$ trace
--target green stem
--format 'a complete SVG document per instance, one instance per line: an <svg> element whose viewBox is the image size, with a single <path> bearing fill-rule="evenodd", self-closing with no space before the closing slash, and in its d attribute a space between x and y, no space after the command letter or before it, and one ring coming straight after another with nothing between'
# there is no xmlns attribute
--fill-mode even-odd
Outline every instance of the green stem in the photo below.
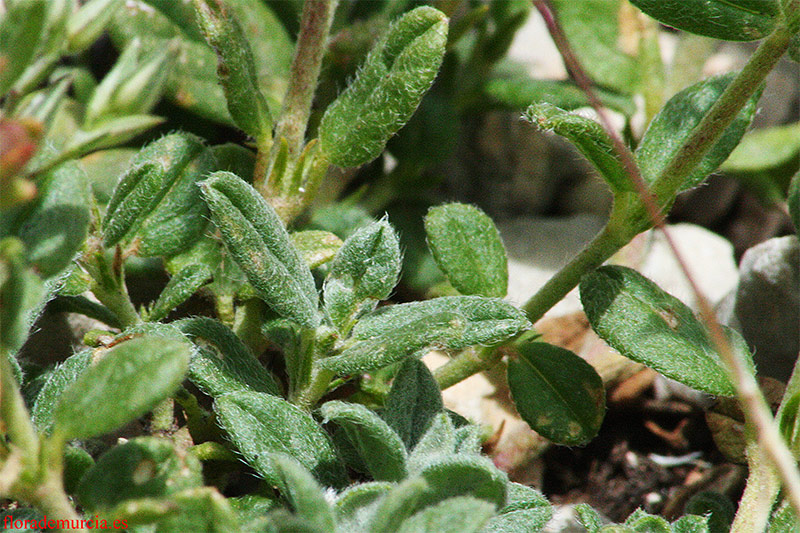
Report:
<svg viewBox="0 0 800 533"><path fill-rule="evenodd" d="M748 443L747 450L749 473L744 492L740 501L739 506L730 530L731 533L748 533L756 531L764 531L768 522L771 510L780 488L779 477L755 439L751 439Z"/></svg>
<svg viewBox="0 0 800 533"><path fill-rule="evenodd" d="M297 44L290 72L289 83L282 112L276 127L276 139L285 138L288 142L290 157L298 155L302 149L306 128L326 46L330 27L337 4L337 0L306 0L304 4Z"/></svg>
<svg viewBox="0 0 800 533"><path fill-rule="evenodd" d="M168 435L173 432L174 416L174 402L172 398L168 398L157 405L153 410L151 414L151 432L157 434Z"/></svg>
<svg viewBox="0 0 800 533"><path fill-rule="evenodd" d="M619 218L616 210L612 212L611 219L601 232L577 255L563 268L551 278L526 302L522 308L529 320L533 323L537 322L545 313L568 294L577 285L584 274L598 267L631 240L636 235L630 235L622 229L620 225L615 223Z"/></svg>
<svg viewBox="0 0 800 533"><path fill-rule="evenodd" d="M464 350L454 357L444 365L436 369L433 374L441 390L444 390L454 385L475 374L491 368L501 360L503 355L502 351L496 347L481 347L477 348L471 348Z"/></svg>
<svg viewBox="0 0 800 533"><path fill-rule="evenodd" d="M100 302L117 316L121 329L143 322L142 321L129 297L124 280L124 274L123 263L119 246L116 250L113 261L109 263L99 242L94 237L90 237L89 250L82 259L82 265L92 278L90 289Z"/></svg>
<svg viewBox="0 0 800 533"><path fill-rule="evenodd" d="M189 452L196 456L201 462L210 461L220 461L237 462L240 460L236 455L223 445L217 442L209 441L190 447Z"/></svg>
<svg viewBox="0 0 800 533"><path fill-rule="evenodd" d="M729 85L711 109L694 129L675 156L656 179L651 191L660 199L668 199L673 197L690 171L696 167L708 151L713 147L747 102L759 88L766 77L789 47L793 33L784 25L779 25L759 46L739 73Z"/></svg>
<svg viewBox="0 0 800 533"><path fill-rule="evenodd" d="M252 297L236 309L235 318L233 329L236 334L242 341L252 352L257 358L267 346L267 341L261 331L261 327L263 320L263 309L264 305L261 300Z"/></svg>
<svg viewBox="0 0 800 533"><path fill-rule="evenodd" d="M0 421L5 427L5 432L12 444L21 450L25 457L33 457L39 454L39 441L32 423L9 362L5 353L0 353Z"/></svg>
<svg viewBox="0 0 800 533"><path fill-rule="evenodd" d="M299 390L295 397L292 399L292 403L305 410L311 410L327 391L335 373L329 370L320 368L318 365L313 365L310 378L306 386Z"/></svg>

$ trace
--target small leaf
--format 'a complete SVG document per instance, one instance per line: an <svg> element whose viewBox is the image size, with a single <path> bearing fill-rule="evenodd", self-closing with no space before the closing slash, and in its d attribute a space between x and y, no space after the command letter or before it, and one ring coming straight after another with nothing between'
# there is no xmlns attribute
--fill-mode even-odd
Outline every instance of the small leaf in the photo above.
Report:
<svg viewBox="0 0 800 533"><path fill-rule="evenodd" d="M425 218L425 228L429 246L437 263L453 286L463 294L502 298L506 296L508 281L508 273L506 253L498 231L491 219L481 210L471 205L452 203L431 208Z"/></svg>
<svg viewBox="0 0 800 533"><path fill-rule="evenodd" d="M748 41L760 39L767 36L774 28L779 14L779 8L777 0L631 0L631 3L652 17L666 25L685 31L718 39L736 41Z"/></svg>
<svg viewBox="0 0 800 533"><path fill-rule="evenodd" d="M43 282L28 266L24 258L25 252L23 243L16 238L11 237L0 240L0 304L0 352L5 352L4 356L10 358L12 366L20 368L13 355L23 344L38 312L45 289Z"/></svg>
<svg viewBox="0 0 800 533"><path fill-rule="evenodd" d="M93 352L90 348L73 355L57 366L50 374L36 397L31 413L34 424L39 431L44 433L49 432L54 420L54 409L62 393L78 379L91 364Z"/></svg>
<svg viewBox="0 0 800 533"><path fill-rule="evenodd" d="M338 373L345 374L369 371L420 354L425 350L432 347L455 350L474 345L495 345L516 335L529 328L530 324L522 312L504 301L476 296L456 296L384 307L359 320L340 355L320 360L323 367Z"/></svg>
<svg viewBox="0 0 800 533"><path fill-rule="evenodd" d="M338 495L334 508L336 519L342 531L348 531L364 529L364 525L370 522L380 500L396 485L388 482L366 482L358 484L354 484Z"/></svg>
<svg viewBox="0 0 800 533"><path fill-rule="evenodd" d="M375 481L400 481L406 477L406 452L404 444L398 435L376 414L362 405L334 400L323 404L320 408L320 415L326 420L331 420L344 429L350 441L354 445Z"/></svg>
<svg viewBox="0 0 800 533"><path fill-rule="evenodd" d="M671 523L671 529L672 533L709 533L708 517L693 515L685 515ZM649 533L646 529L642 531Z"/></svg>
<svg viewBox="0 0 800 533"><path fill-rule="evenodd" d="M164 137L146 146L134 158L130 168L119 182L108 204L103 226L104 243L106 247L112 246L132 231L136 231L146 217L156 210L176 183L186 181L187 167L204 149L202 141L193 135L182 133L176 133ZM186 189L186 183L180 183L178 189Z"/></svg>
<svg viewBox="0 0 800 533"><path fill-rule="evenodd" d="M169 440L153 437L137 437L114 447L103 454L81 480L78 496L83 507L93 510L108 509L128 500L148 497L159 498L185 489L203 486L202 465L193 455L176 449Z"/></svg>
<svg viewBox="0 0 800 533"><path fill-rule="evenodd" d="M447 413L441 412L432 418L433 419L409 455L408 462L409 472L415 475L428 465L443 457L449 457L455 453L456 445L456 435L454 425Z"/></svg>
<svg viewBox="0 0 800 533"><path fill-rule="evenodd" d="M145 502L152 502L152 504L166 504L168 511L158 520L149 520L138 523L129 519L127 522L129 526L157 522L157 531L174 532L202 531L209 533L227 533L241 530L235 515L227 500L214 487L199 487L176 492L166 499L147 499L135 500L130 503Z"/></svg>
<svg viewBox="0 0 800 533"><path fill-rule="evenodd" d="M288 233L274 210L253 187L229 172L220 171L214 173L205 181L200 184L205 199L229 251L261 298L277 313L306 327L314 328L320 323L317 309L318 295L311 272L291 243Z"/></svg>
<svg viewBox="0 0 800 533"><path fill-rule="evenodd" d="M182 342L166 338L142 336L121 343L107 352L102 359L92 366L63 392L55 408L55 431L65 439L86 438L109 432L149 411L174 391L184 378L189 360L189 348Z"/></svg>
<svg viewBox="0 0 800 533"><path fill-rule="evenodd" d="M43 0L28 0L10 3L0 20L0 96L4 96L23 72L33 61L35 52L42 36L46 18L46 9L47 3Z"/></svg>
<svg viewBox="0 0 800 533"><path fill-rule="evenodd" d="M193 353L189 366L188 378L208 395L215 397L229 392L242 391L262 392L280 396L280 388L267 370L237 336L228 328L219 321L205 317L198 317L180 320L172 324L190 338L199 348Z"/></svg>
<svg viewBox="0 0 800 533"><path fill-rule="evenodd" d="M447 19L442 12L424 5L409 12L391 26L387 34L371 51L356 78L347 88L327 109L320 124L319 135L322 151L334 164L345 167L359 166L372 160L380 154L389 138L406 123L433 82L443 58L447 40Z"/></svg>
<svg viewBox="0 0 800 533"><path fill-rule="evenodd" d="M673 96L651 122L635 154L643 177L647 183L653 184L661 172L678 154L681 147L718 99L736 75L731 73L704 80L687 88ZM697 166L688 172L677 192L683 191L698 185L724 161L738 144L749 125L755 113L760 95L759 90L747 103L717 142L706 154Z"/></svg>
<svg viewBox="0 0 800 533"><path fill-rule="evenodd" d="M343 333L349 332L353 324L361 315L374 309L378 301L387 298L397 282L401 266L399 242L393 229L385 219L358 230L345 241L331 264L330 269L324 283L324 303L326 312L335 326Z"/></svg>
<svg viewBox="0 0 800 533"><path fill-rule="evenodd" d="M426 492L429 488L427 481L419 476L408 479L396 486L383 497L372 515L372 519L369 525L369 532L374 533L395 533L405 519L412 515L418 510L424 507L427 502L425 500Z"/></svg>
<svg viewBox="0 0 800 533"><path fill-rule="evenodd" d="M440 390L432 374L425 364L415 359L408 359L403 363L395 377L385 402L385 409L382 415L387 424L400 436L408 449L413 449L419 440L428 428L436 414L443 410L443 404Z"/></svg>
<svg viewBox="0 0 800 533"><path fill-rule="evenodd" d="M29 260L44 278L55 276L69 265L82 245L88 230L90 218L89 208L90 198L87 176L75 162L69 162L59 166L47 180L37 204L27 216L20 228L19 235L26 246Z"/></svg>
<svg viewBox="0 0 800 533"><path fill-rule="evenodd" d="M152 307L147 314L148 321L158 321L164 318L179 305L183 303L191 297L196 292L210 280L212 275L210 270L207 266L200 264L192 264L187 266L171 277L168 283Z"/></svg>
<svg viewBox="0 0 800 533"><path fill-rule="evenodd" d="M343 468L327 435L309 414L279 397L261 393L240 391L222 395L215 399L214 408L221 425L248 463L271 484L281 481L269 454L282 453L291 456L312 472L322 485L338 487L344 484L345 476Z"/></svg>
<svg viewBox="0 0 800 533"><path fill-rule="evenodd" d="M541 530L549 521L553 514L553 509L545 497L537 490L527 486L516 483L509 483L507 487L508 491L506 506L499 511L496 516L490 519L482 531L486 533L524 533Z"/></svg>
<svg viewBox="0 0 800 533"><path fill-rule="evenodd" d="M450 498L458 496L470 496L484 500L493 504L497 510L506 506L506 486L508 482L506 474L496 468L490 459L479 456L454 455L428 465L419 475L427 482L428 486L425 502L429 505Z"/></svg>
<svg viewBox="0 0 800 533"><path fill-rule="evenodd" d="M331 261L343 244L342 240L334 234L327 231L317 230L307 230L290 234L292 243L299 252L305 263L312 269L316 268Z"/></svg>
<svg viewBox="0 0 800 533"><path fill-rule="evenodd" d="M516 407L520 415L532 428L543 436L559 444L570 445L583 445L590 441L598 432L605 413L605 392L602 380L592 366L569 350L541 342L524 343L519 346L519 357L509 361L507 370L509 387Z"/></svg>
<svg viewBox="0 0 800 533"><path fill-rule="evenodd" d="M399 528L397 533L425 533L434 531L438 533L467 533L480 531L488 519L494 515L495 509L490 502L467 496L460 496L445 500L422 510L405 520Z"/></svg>
<svg viewBox="0 0 800 533"><path fill-rule="evenodd" d="M89 48L102 34L118 9L122 6L124 0L89 0L82 5L79 10L71 15L67 23L68 51L72 54L77 54Z"/></svg>
<svg viewBox="0 0 800 533"><path fill-rule="evenodd" d="M723 396L733 395L735 390L704 328L685 304L662 290L654 283L632 269L616 266L604 266L585 276L580 285L581 300L592 327L598 335L624 356L653 368L666 376L702 391ZM741 337L732 337L734 349L741 349ZM746 357L751 368L753 362Z"/></svg>
<svg viewBox="0 0 800 533"><path fill-rule="evenodd" d="M194 4L197 11L197 19L207 42L215 50L217 57L217 75L224 91L228 110L236 125L246 133L255 139L268 138L271 134L271 118L269 109L263 95L259 89L254 60L250 47L237 21L226 6L216 0L195 0Z"/></svg>
<svg viewBox="0 0 800 533"><path fill-rule="evenodd" d="M597 533L603 525L602 519L597 511L587 504L577 504L574 509L580 524L585 528L588 533Z"/></svg>
<svg viewBox="0 0 800 533"><path fill-rule="evenodd" d="M317 483L312 474L294 459L286 455L276 454L272 456L274 466L280 479L279 488L288 501L296 515L306 520L321 532L333 532L335 528L334 516L330 505L326 499L321 486Z"/></svg>
<svg viewBox="0 0 800 533"><path fill-rule="evenodd" d="M705 491L695 494L687 503L683 511L688 515L697 515L705 517L708 521L708 529L709 533L727 533L730 529L731 524L734 518L735 512L734 506L729 497L718 492Z"/></svg>
<svg viewBox="0 0 800 533"><path fill-rule="evenodd" d="M624 167L615 152L613 142L600 124L593 120L560 109L548 103L539 103L529 107L525 114L525 118L541 129L552 131L568 139L592 164L609 186L613 193L630 192L635 190Z"/></svg>

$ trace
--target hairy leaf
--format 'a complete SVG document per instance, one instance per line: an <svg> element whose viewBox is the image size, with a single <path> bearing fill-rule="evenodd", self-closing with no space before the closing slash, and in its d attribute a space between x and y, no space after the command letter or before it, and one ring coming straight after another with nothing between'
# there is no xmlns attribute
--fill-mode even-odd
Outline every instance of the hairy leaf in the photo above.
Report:
<svg viewBox="0 0 800 533"><path fill-rule="evenodd" d="M183 268L172 277L147 314L147 320L152 321L158 321L163 319L173 310L188 299L211 279L211 270L204 264L191 264Z"/></svg>
<svg viewBox="0 0 800 533"><path fill-rule="evenodd" d="M307 470L296 460L289 456L276 454L271 457L280 480L279 487L293 509L295 514L311 523L319 531L335 531L334 515L331 507L323 493L323 489L316 481L311 473Z"/></svg>
<svg viewBox="0 0 800 533"><path fill-rule="evenodd" d="M385 409L382 415L384 419L388 424L402 439L408 449L413 449L419 440L428 428L436 414L441 412L443 408L441 392L432 374L425 364L415 359L408 359L403 363L395 377L385 402Z"/></svg>

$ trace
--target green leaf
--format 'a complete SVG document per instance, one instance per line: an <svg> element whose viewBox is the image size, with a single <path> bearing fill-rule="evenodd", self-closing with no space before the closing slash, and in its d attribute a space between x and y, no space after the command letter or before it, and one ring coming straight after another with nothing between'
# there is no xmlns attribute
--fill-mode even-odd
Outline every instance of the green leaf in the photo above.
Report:
<svg viewBox="0 0 800 533"><path fill-rule="evenodd" d="M162 97L171 67L178 51L174 45L152 51L144 50L140 40L136 39L128 44L111 70L95 89L87 105L84 120L84 128L89 129L100 126L107 120L132 115L149 113Z"/></svg>
<svg viewBox="0 0 800 533"><path fill-rule="evenodd" d="M734 506L729 497L718 492L706 491L695 494L687 503L683 511L687 514L703 516L707 519L707 528L710 533L727 533L730 529L731 524L734 518L735 512Z"/></svg>
<svg viewBox="0 0 800 533"><path fill-rule="evenodd" d="M788 209L794 226L796 234L800 234L800 171L798 171L791 180L787 196Z"/></svg>
<svg viewBox="0 0 800 533"><path fill-rule="evenodd" d="M779 8L777 0L631 0L632 3L647 14L666 25L685 31L718 39L736 41L748 41L760 39L767 36L774 28L779 14Z"/></svg>
<svg viewBox="0 0 800 533"><path fill-rule="evenodd" d="M467 496L461 496L448 499L426 508L418 512L404 521L398 530L398 533L425 533L434 531L438 533L468 533L480 531L483 525L495 513L495 508L490 502Z"/></svg>
<svg viewBox="0 0 800 533"><path fill-rule="evenodd" d="M413 474L418 474L424 467L442 457L447 457L455 454L456 442L456 437L454 425L447 413L441 412L434 416L426 430L414 447L408 458L408 470Z"/></svg>
<svg viewBox="0 0 800 533"><path fill-rule="evenodd" d="M636 509L625 521L624 526L635 532L650 533L672 533L672 529L667 521L662 517L649 514L640 509Z"/></svg>
<svg viewBox="0 0 800 533"><path fill-rule="evenodd" d="M134 158L129 169L119 182L109 202L104 223L104 246L111 246L124 238L137 237L137 248L142 256L173 255L183 250L200 238L207 224L208 212L200 197L200 192L196 184L211 168L213 162L210 154L204 147L200 139L190 134L176 133L161 138L142 149Z"/></svg>
<svg viewBox="0 0 800 533"><path fill-rule="evenodd" d="M429 246L435 260L453 286L462 294L501 298L506 296L508 282L508 273L506 253L498 231L491 219L477 207L465 204L451 203L431 208L425 218L425 228Z"/></svg>
<svg viewBox="0 0 800 533"><path fill-rule="evenodd" d="M119 344L107 352L102 359L93 365L65 390L59 399L54 412L54 432L58 433L66 440L91 437L109 432L146 413L171 394L183 380L189 361L189 349L185 343L167 338L151 336L142 336Z"/></svg>
<svg viewBox="0 0 800 533"><path fill-rule="evenodd" d="M87 451L80 447L72 445L67 445L64 450L64 471L63 475L64 481L64 489L67 494L73 494L77 492L79 483L85 474L94 466L95 462L91 455Z"/></svg>
<svg viewBox="0 0 800 533"><path fill-rule="evenodd" d="M327 531L332 533L335 529L335 524L333 511L323 492L323 488L317 483L312 474L293 458L285 455L276 454L271 457L280 480L278 487L283 495L288 501L296 515L306 520L321 532Z"/></svg>
<svg viewBox="0 0 800 533"><path fill-rule="evenodd" d="M327 435L309 414L279 397L261 393L240 391L219 396L215 399L214 408L221 425L248 463L270 483L277 483L281 480L269 454L281 453L291 456L312 472L317 480L324 485L338 487L344 485L345 475L343 468Z"/></svg>
<svg viewBox="0 0 800 533"><path fill-rule="evenodd" d="M198 317L180 320L172 323L199 347L193 354L189 366L188 378L209 396L216 397L229 392L242 391L262 392L280 396L280 388L267 370L237 336L234 332L218 321L207 317Z"/></svg>
<svg viewBox="0 0 800 533"><path fill-rule="evenodd" d="M479 344L484 345L495 345L516 335L529 328L530 324L522 312L504 301L476 296L455 296L383 307L359 320L339 355L320 360L321 366L337 373L348 374L363 372L383 367L408 357L417 356L430 347L452 350L456 350Z"/></svg>
<svg viewBox="0 0 800 533"><path fill-rule="evenodd" d="M90 510L109 509L127 500L149 497L158 498L186 489L203 486L202 465L193 455L176 449L170 440L153 437L138 437L113 447L104 453L81 480L78 495L81 505Z"/></svg>
<svg viewBox="0 0 800 533"><path fill-rule="evenodd" d="M605 413L605 391L602 380L592 366L571 351L541 342L532 342L519 345L519 357L509 360L507 372L509 387L517 410L522 418L536 431L545 437L559 444L570 445L583 445L590 441L598 432Z"/></svg>
<svg viewBox="0 0 800 533"><path fill-rule="evenodd" d="M367 482L352 485L338 495L334 508L337 522L341 531L356 531L365 529L374 515L380 501L396 484L385 482Z"/></svg>
<svg viewBox="0 0 800 533"><path fill-rule="evenodd" d="M647 183L652 184L660 174L678 154L681 147L734 78L735 73L730 73L705 80L682 90L671 98L651 122L635 154L643 177ZM724 161L738 144L754 116L760 94L759 90L747 103L717 142L706 154L699 164L688 173L677 193L698 185Z"/></svg>
<svg viewBox="0 0 800 533"><path fill-rule="evenodd" d="M319 412L326 421L331 420L344 429L350 441L354 445L375 481L399 481L405 478L407 474L406 465L406 451L403 442L394 430L376 414L362 405L334 400L321 405Z"/></svg>
<svg viewBox="0 0 800 533"><path fill-rule="evenodd" d="M334 164L345 167L359 166L372 160L380 154L389 138L406 123L433 82L443 58L447 41L447 18L442 12L424 5L409 12L391 26L386 36L372 49L355 79L327 109L320 124L319 135L322 151Z"/></svg>
<svg viewBox="0 0 800 533"><path fill-rule="evenodd" d="M595 332L622 355L653 368L668 377L702 391L723 396L733 395L735 390L716 351L710 341L706 330L686 305L634 270L618 266L604 266L585 276L580 285L580 293L585 312ZM748 353L742 356L754 372L744 340L729 331L728 335L735 351Z"/></svg>
<svg viewBox="0 0 800 533"><path fill-rule="evenodd" d="M334 234L327 231L317 230L307 230L290 234L292 243L299 252L305 263L312 269L316 268L332 260L343 244L342 240Z"/></svg>
<svg viewBox="0 0 800 533"><path fill-rule="evenodd" d="M482 531L486 533L524 533L540 531L551 518L554 510L545 497L537 490L527 486L516 483L508 483L507 505L499 511L497 515L490 519Z"/></svg>
<svg viewBox="0 0 800 533"><path fill-rule="evenodd" d="M288 233L274 210L253 187L229 172L214 172L206 181L201 183L202 192L229 251L261 298L277 313L306 327L315 328L320 320L317 311L318 295L311 272L291 243Z"/></svg>
<svg viewBox="0 0 800 533"><path fill-rule="evenodd" d="M73 54L79 53L89 48L103 33L118 9L122 6L124 0L88 0L74 13L68 18L67 27L68 51Z"/></svg>
<svg viewBox="0 0 800 533"><path fill-rule="evenodd" d="M413 449L419 440L428 428L436 414L443 410L443 404L440 390L432 374L425 364L415 359L408 359L403 363L395 377L385 402L385 409L382 414L385 421L401 438L408 449Z"/></svg>
<svg viewBox="0 0 800 533"><path fill-rule="evenodd" d="M358 230L346 240L334 258L324 284L324 307L331 321L343 334L349 332L356 320L362 315L374 309L378 301L387 298L397 282L401 266L401 257L398 239L393 229L386 220L381 220Z"/></svg>
<svg viewBox="0 0 800 533"><path fill-rule="evenodd" d="M492 503L496 509L502 509L506 504L506 488L508 481L506 474L496 468L489 458L479 456L453 455L432 463L422 470L420 475L427 483L428 487L425 502L429 505L457 496L471 496Z"/></svg>
<svg viewBox="0 0 800 533"><path fill-rule="evenodd" d="M426 480L420 477L415 477L406 480L395 487L382 498L376 509L372 514L372 518L368 530L372 533L396 533L403 521L425 506L427 493L429 486Z"/></svg>
<svg viewBox="0 0 800 533"><path fill-rule="evenodd" d="M603 525L602 520L598 512L593 509L592 507L587 504L579 504L574 507L579 523L587 530L588 533L597 533Z"/></svg>
<svg viewBox="0 0 800 533"><path fill-rule="evenodd" d="M794 513L794 510L787 500L784 501L774 512L769 522L768 533L793 533L797 531L799 525Z"/></svg>
<svg viewBox="0 0 800 533"><path fill-rule="evenodd" d="M614 148L613 142L600 124L593 120L560 109L548 103L541 103L530 106L525 113L525 118L541 129L554 132L568 139L587 159L595 168L609 186L613 193L630 192L635 190L624 167L618 158Z"/></svg>
<svg viewBox="0 0 800 533"><path fill-rule="evenodd" d="M566 37L589 77L598 85L613 89L623 94L631 94L635 92L641 79L638 58L619 45L624 39L621 31L623 14L623 0L585 0L578 2L571 0L554 0L551 4Z"/></svg>
<svg viewBox="0 0 800 533"><path fill-rule="evenodd" d="M46 278L54 276L66 268L71 262L82 245L88 231L90 216L89 210L90 196L86 174L75 162L69 162L59 166L48 179L44 186L37 204L26 217L19 230L19 236L26 245L28 258L42 277Z"/></svg>
<svg viewBox="0 0 800 533"><path fill-rule="evenodd" d="M227 500L214 487L197 487L172 494L167 498L144 498L124 503L111 512L110 516L126 519L128 526L142 526L148 524L157 524L156 531L173 532L200 531L211 533L227 533L241 530L237 519Z"/></svg>
<svg viewBox="0 0 800 533"><path fill-rule="evenodd" d="M11 237L0 240L0 302L0 352L6 352L2 356L10 358L12 366L20 367L12 355L21 347L27 337L38 308L45 292L45 288L40 278L34 274L25 261L25 252L23 243L16 238Z"/></svg>
<svg viewBox="0 0 800 533"><path fill-rule="evenodd" d="M57 366L50 374L36 397L31 413L34 424L41 433L49 432L54 420L54 410L62 393L77 380L91 364L93 356L93 350L87 349L73 355Z"/></svg>
<svg viewBox="0 0 800 533"><path fill-rule="evenodd" d="M709 533L708 518L704 516L686 515L674 521L671 525L672 533ZM643 531L649 533L648 529Z"/></svg>
<svg viewBox="0 0 800 533"><path fill-rule="evenodd" d="M236 125L251 137L258 139L268 139L271 135L271 127L272 121L267 103L259 89L254 59L248 43L238 22L229 11L224 4L215 1L195 0L194 5L197 11L197 19L207 42L216 51L217 61L217 75L224 91L228 110Z"/></svg>
<svg viewBox="0 0 800 533"><path fill-rule="evenodd" d="M47 3L43 0L22 0L10 4L0 20L0 96L4 96L23 72L33 61L35 52L40 42L46 18L46 7Z"/></svg>
<svg viewBox="0 0 800 533"><path fill-rule="evenodd" d="M147 314L147 321L160 321L179 305L183 303L208 282L212 276L210 269L206 266L201 264L191 264L182 269L171 278Z"/></svg>

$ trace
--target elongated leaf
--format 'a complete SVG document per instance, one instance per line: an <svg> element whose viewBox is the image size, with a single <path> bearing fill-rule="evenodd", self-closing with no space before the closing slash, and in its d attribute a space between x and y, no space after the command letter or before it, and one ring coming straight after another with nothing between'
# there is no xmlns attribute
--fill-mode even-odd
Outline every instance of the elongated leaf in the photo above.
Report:
<svg viewBox="0 0 800 533"><path fill-rule="evenodd" d="M296 515L306 520L315 526L318 531L335 531L333 510L323 494L323 488L317 483L312 474L293 458L285 455L276 454L271 457L281 481L279 487L284 495L288 500Z"/></svg>
<svg viewBox="0 0 800 533"><path fill-rule="evenodd" d="M320 361L321 366L338 373L357 373L379 368L415 355L432 346L455 350L478 344L491 345L503 342L530 327L530 323L518 309L503 301L475 296L456 296L384 307L361 319L353 329L351 337L340 354Z"/></svg>
<svg viewBox="0 0 800 533"><path fill-rule="evenodd" d="M150 310L147 315L148 320L153 321L158 321L164 318L179 305L188 300L191 296L211 279L211 271L207 266L200 264L192 264L185 267L172 277Z"/></svg>
<svg viewBox="0 0 800 533"><path fill-rule="evenodd" d="M391 26L387 34L369 54L356 78L348 87L327 109L322 119L319 135L322 151L335 164L346 167L357 166L368 162L378 156L391 136L406 123L433 82L443 58L447 39L447 19L444 14L434 8L423 6L409 12Z"/></svg>
<svg viewBox="0 0 800 533"><path fill-rule="evenodd" d="M0 307L0 351L5 352L2 357L8 357L12 366L19 370L19 365L13 355L23 344L38 312L45 289L44 285L40 278L35 275L25 260L25 253L24 246L21 241L12 237L0 240L0 299L2 303Z"/></svg>
<svg viewBox="0 0 800 533"><path fill-rule="evenodd" d="M508 483L507 505L499 511L497 515L490 519L483 530L486 533L525 533L533 531L540 531L549 521L553 514L553 509L544 496L537 490L527 486L516 483Z"/></svg>
<svg viewBox="0 0 800 533"><path fill-rule="evenodd" d="M78 130L62 151L70 156L58 156L65 158L74 158L81 157L94 151L117 146L125 143L165 121L161 117L143 114L145 115L132 115L106 120L89 130Z"/></svg>
<svg viewBox="0 0 800 533"><path fill-rule="evenodd" d="M402 439L378 415L362 405L333 400L324 404L320 408L320 414L327 420L331 420L344 429L350 441L354 445L375 481L399 481L406 477L406 451Z"/></svg>
<svg viewBox="0 0 800 533"><path fill-rule="evenodd" d="M204 146L199 138L186 133L176 133L164 137L146 146L135 156L130 168L119 182L109 202L104 221L104 246L111 246L117 243L157 207L190 162L202 152Z"/></svg>
<svg viewBox="0 0 800 533"><path fill-rule="evenodd" d="M122 6L123 0L89 0L82 5L80 9L69 17L67 24L68 49L73 54L81 52L90 47L103 33L117 10Z"/></svg>
<svg viewBox="0 0 800 533"><path fill-rule="evenodd" d="M631 0L631 3L655 19L667 25L686 31L718 39L737 41L750 41L766 37L774 28L779 12L778 0Z"/></svg>
<svg viewBox="0 0 800 533"><path fill-rule="evenodd" d="M635 154L643 177L647 182L652 184L663 170L677 154L679 149L688 137L719 98L736 74L731 73L708 79L691 86L674 95L651 122ZM678 192L691 188L699 184L723 162L738 144L751 121L755 113L760 92L757 92L748 102L730 126L723 132L722 136L696 167L689 172Z"/></svg>
<svg viewBox="0 0 800 533"><path fill-rule="evenodd" d="M19 231L20 238L25 242L29 261L33 263L37 271L45 278L56 275L69 265L82 245L87 233L90 219L89 206L90 202L87 176L75 162L68 162L58 167L48 179L37 205L27 216Z"/></svg>
<svg viewBox="0 0 800 533"><path fill-rule="evenodd" d="M481 531L484 524L495 513L495 508L490 502L467 496L461 496L448 499L426 508L410 517L403 522L398 531L400 533L425 533L435 531L439 533L465 533Z"/></svg>
<svg viewBox="0 0 800 533"><path fill-rule="evenodd" d="M277 313L304 326L314 328L320 323L317 308L318 295L311 272L291 243L287 232L275 211L250 185L231 173L222 171L213 173L207 180L201 183L203 194L229 251L261 298Z"/></svg>
<svg viewBox="0 0 800 533"><path fill-rule="evenodd" d="M566 138L589 160L614 193L630 191L635 191L622 164L615 154L612 140L598 122L560 109L548 103L541 103L530 106L525 113L525 118L543 130L550 130Z"/></svg>
<svg viewBox="0 0 800 533"><path fill-rule="evenodd" d="M197 10L199 24L208 43L215 50L217 57L217 75L224 90L228 110L235 123L247 134L257 139L270 135L271 121L269 109L265 100L259 89L253 55L238 22L223 4L213 0L195 0L194 4Z"/></svg>
<svg viewBox="0 0 800 533"><path fill-rule="evenodd" d="M425 467L441 458L450 456L455 453L457 444L455 427L447 413L442 412L434 416L426 431L421 437L409 455L408 464L409 472L414 475L419 474Z"/></svg>
<svg viewBox="0 0 800 533"><path fill-rule="evenodd" d="M412 449L427 429L436 414L442 411L443 407L441 392L432 374L425 364L415 359L405 361L395 377L385 403L385 409L382 416L387 423L402 439L408 449Z"/></svg>
<svg viewBox="0 0 800 533"><path fill-rule="evenodd" d="M394 533L398 530L403 521L420 509L424 507L426 503L425 499L429 486L426 480L420 477L416 477L408 479L396 486L380 500L376 510L372 514L372 519L369 526L370 533Z"/></svg>
<svg viewBox="0 0 800 533"><path fill-rule="evenodd" d="M214 408L221 425L248 463L271 484L281 482L270 455L274 453L281 453L291 456L314 474L315 478L324 485L338 487L344 484L345 477L343 468L327 435L309 414L279 397L253 392L237 392L222 395L215 399Z"/></svg>
<svg viewBox="0 0 800 533"><path fill-rule="evenodd" d="M75 382L78 378L89 366L92 360L92 349L87 349L75 354L68 358L51 372L38 394L31 412L32 419L37 429L42 432L49 432L54 420L54 410L62 393Z"/></svg>
<svg viewBox="0 0 800 533"><path fill-rule="evenodd" d="M223 394L242 390L280 395L280 388L267 370L235 334L219 321L204 317L195 317L181 320L173 323L179 330L190 338L199 348L192 356L189 366L188 378L209 396L216 397Z"/></svg>
<svg viewBox="0 0 800 533"><path fill-rule="evenodd" d="M511 360L508 365L508 382L515 405L522 418L537 432L556 443L568 445L582 445L591 440L598 432L605 413L605 392L602 380L592 366L571 351L541 342L522 344L519 348L519 357Z"/></svg>
<svg viewBox="0 0 800 533"><path fill-rule="evenodd" d="M399 242L394 231L385 219L360 229L347 239L333 260L324 284L324 303L326 312L335 326L342 332L346 334L359 316L374 309L378 301L387 298L397 282L401 266L401 259Z"/></svg>
<svg viewBox="0 0 800 533"><path fill-rule="evenodd" d="M343 244L341 239L334 234L327 231L317 230L307 230L290 234L292 243L299 252L306 264L312 269L316 268L332 260Z"/></svg>
<svg viewBox="0 0 800 533"><path fill-rule="evenodd" d="M508 271L505 249L497 229L491 219L477 207L464 204L452 203L431 208L425 218L425 228L429 246L438 265L444 272L451 284L462 294L501 298L506 296L508 281Z"/></svg>
<svg viewBox="0 0 800 533"><path fill-rule="evenodd" d="M59 432L64 439L85 438L109 432L146 413L175 390L183 379L189 362L189 349L185 343L171 339L143 336L121 343L110 350L102 359L92 366L64 391L55 408L55 432Z"/></svg>
<svg viewBox="0 0 800 533"><path fill-rule="evenodd" d="M623 355L653 368L666 376L702 391L723 396L733 395L735 391L714 348L710 342L706 331L687 306L632 269L616 266L604 266L585 276L580 286L581 299L588 318L595 332ZM736 350L746 349L740 336L729 334ZM743 356L746 362L753 368L749 356Z"/></svg>
<svg viewBox="0 0 800 533"><path fill-rule="evenodd" d="M0 20L0 96L5 95L25 69L30 64L42 36L42 32L46 18L46 2L42 0L26 0L11 3Z"/></svg>
<svg viewBox="0 0 800 533"><path fill-rule="evenodd" d="M201 463L191 454L178 451L169 440L153 437L138 437L112 448L102 455L81 481L78 494L81 503L85 508L95 510L110 508L128 500L146 497L162 497L189 488L199 487L203 484Z"/></svg>

